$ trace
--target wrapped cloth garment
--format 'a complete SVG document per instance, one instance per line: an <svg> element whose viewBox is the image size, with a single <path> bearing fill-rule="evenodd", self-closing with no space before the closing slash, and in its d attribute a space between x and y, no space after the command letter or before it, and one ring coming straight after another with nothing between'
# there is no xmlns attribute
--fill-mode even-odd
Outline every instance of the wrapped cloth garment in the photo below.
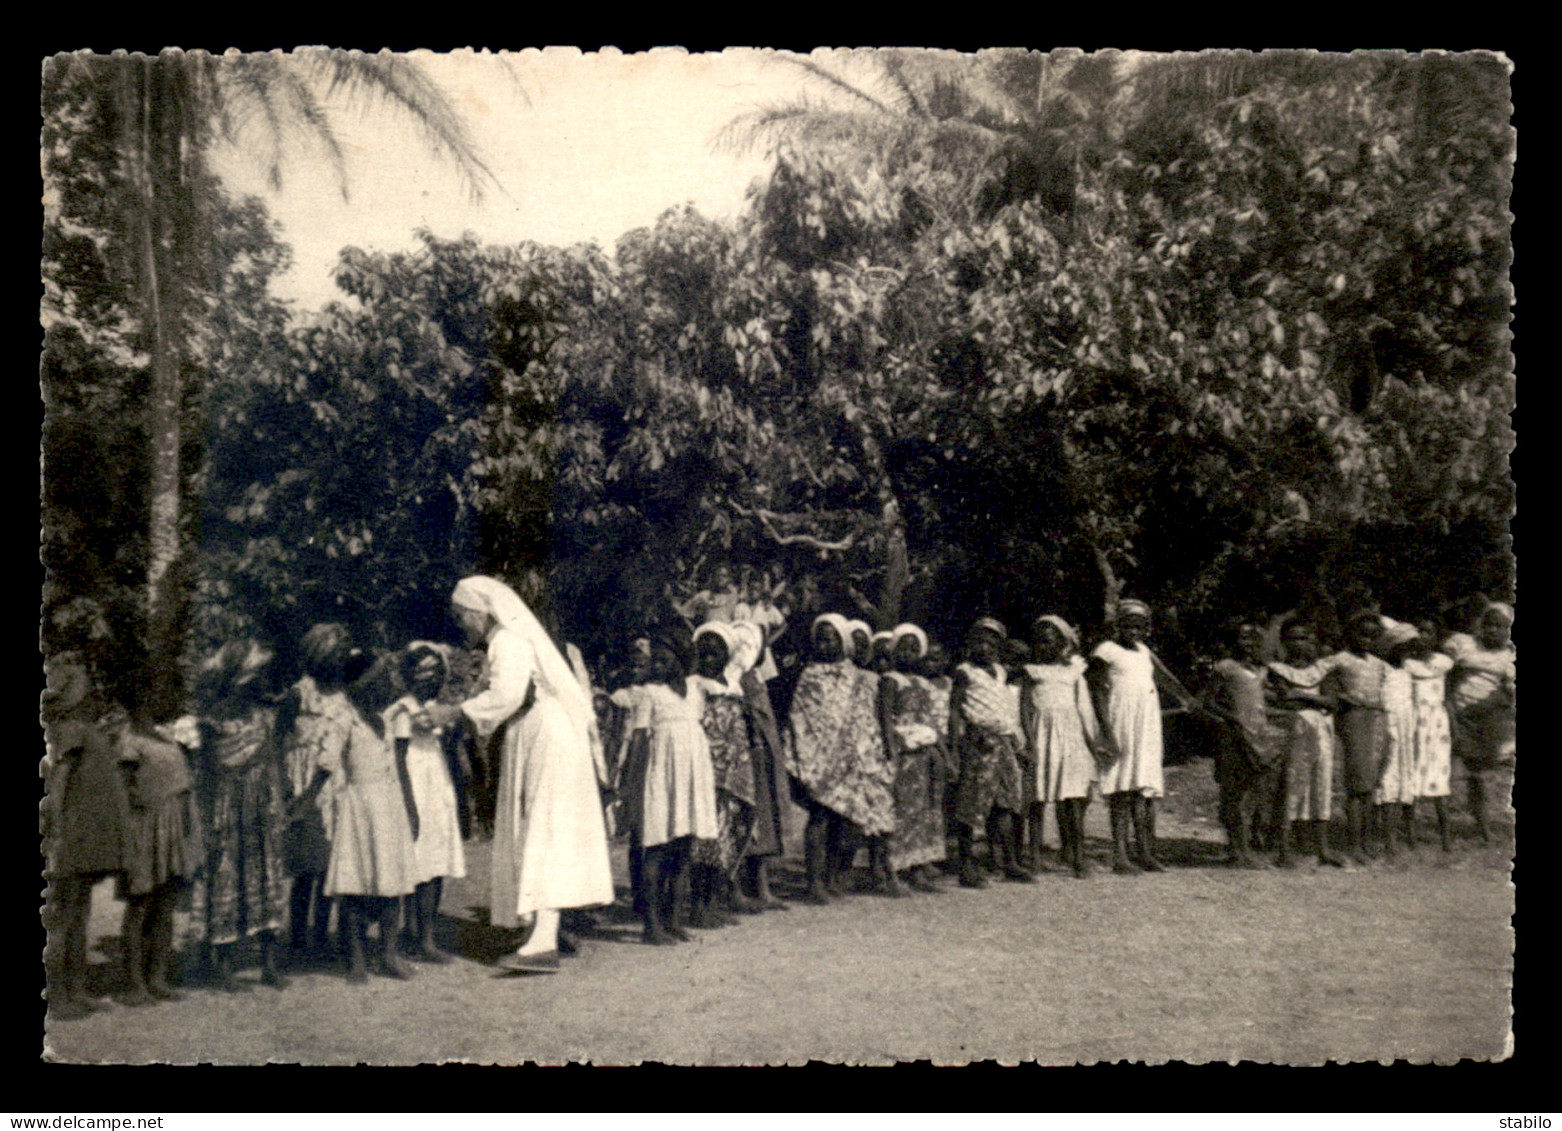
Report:
<svg viewBox="0 0 1562 1131"><path fill-rule="evenodd" d="M1027 793L1027 801L1048 802L1087 798L1098 773L1097 751L1101 748L1100 730L1085 678L1087 666L1083 658L1074 655L1062 664L1026 664L1022 696L1022 728L1033 769L1026 779L1034 782L1034 792Z"/></svg>
<svg viewBox="0 0 1562 1131"><path fill-rule="evenodd" d="M489 613L495 619L487 637L487 670L482 689L461 705L481 741L500 733L502 753L490 875L490 917L495 925L513 928L524 913L610 904L614 898L605 824L590 741L591 699L559 651L519 596L497 579L478 577L464 579L457 587L452 602Z"/></svg>
<svg viewBox="0 0 1562 1131"><path fill-rule="evenodd" d="M943 806L945 779L941 733L934 726L931 684L920 676L891 672L882 677L885 694L893 696L890 701L892 755L894 764L893 796L895 832L890 842L890 866L895 872L944 860L947 852Z"/></svg>
<svg viewBox="0 0 1562 1131"><path fill-rule="evenodd" d="M1337 742L1332 715L1324 710L1296 705L1287 705L1284 696L1287 690L1317 691L1331 668L1321 661L1300 667L1275 662L1268 665L1270 685L1277 693L1276 717L1282 730L1287 820L1328 821L1332 815L1333 784Z"/></svg>
<svg viewBox="0 0 1562 1131"><path fill-rule="evenodd" d="M1474 638L1464 634L1455 634L1445 643L1444 650L1455 664L1448 676L1448 704L1451 716L1453 751L1469 770L1486 770L1514 758L1516 747L1515 716L1516 651L1511 645L1493 650L1483 649Z"/></svg>
<svg viewBox="0 0 1562 1131"><path fill-rule="evenodd" d="M981 827L994 807L1020 813L1025 807L1020 760L1021 731L1017 701L1008 684L1006 671L999 665L996 675L979 666L966 663L956 669L964 677L960 708L963 726L954 754L960 768L955 797L955 817L972 828Z"/></svg>
<svg viewBox="0 0 1562 1131"><path fill-rule="evenodd" d="M868 836L891 834L895 828L893 789L894 772L886 753L877 715L877 676L844 659L834 663L813 663L804 669L794 693L787 732L787 767L816 803L848 819Z"/></svg>
<svg viewBox="0 0 1562 1131"><path fill-rule="evenodd" d="M280 756L274 740L274 713L267 708L255 707L236 717L207 718L203 722L198 794L202 804L205 863L197 898L202 907L206 941L221 945L280 927L286 915L289 882L283 853L287 823L286 798Z"/></svg>
<svg viewBox="0 0 1562 1131"><path fill-rule="evenodd" d="M698 841L695 862L712 865L731 877L745 854L753 832L755 791L753 751L754 740L750 730L747 704L740 685L735 692L726 682L695 676L690 680L699 682L704 692L702 725L707 741L713 773L717 831L713 839Z"/></svg>
<svg viewBox="0 0 1562 1131"><path fill-rule="evenodd" d="M1150 649L1141 642L1130 649L1108 639L1095 647L1092 657L1102 665L1105 688L1104 716L1100 721L1114 759L1101 768L1099 787L1101 794L1135 793L1154 798L1163 796L1163 745L1160 700L1154 676L1154 663Z"/></svg>

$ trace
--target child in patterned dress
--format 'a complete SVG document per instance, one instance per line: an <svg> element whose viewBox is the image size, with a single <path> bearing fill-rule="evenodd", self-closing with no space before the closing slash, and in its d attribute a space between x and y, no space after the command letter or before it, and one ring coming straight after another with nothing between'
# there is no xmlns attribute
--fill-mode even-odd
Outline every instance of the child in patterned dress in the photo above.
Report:
<svg viewBox="0 0 1562 1131"><path fill-rule="evenodd" d="M1320 864L1341 867L1345 861L1333 852L1329 840L1336 744L1332 714L1336 703L1321 687L1332 668L1328 659L1319 659L1316 633L1307 621L1293 620L1286 623L1281 634L1282 660L1268 664L1268 698L1280 718L1284 733L1283 786L1285 810L1280 823L1280 841L1277 862L1283 867L1293 867L1294 824L1306 823L1311 830Z"/></svg>
<svg viewBox="0 0 1562 1131"><path fill-rule="evenodd" d="M1432 799L1438 826L1440 846L1443 852L1451 851L1450 829L1447 802L1451 789L1451 729L1446 703L1446 676L1453 666L1453 660L1445 654L1434 650L1435 628L1429 624L1418 627L1417 638L1403 647L1401 666L1411 678L1414 731L1415 795L1417 804L1423 797ZM1413 806L1410 819L1413 837L1414 810Z"/></svg>
<svg viewBox="0 0 1562 1131"><path fill-rule="evenodd" d="M1011 691L1003 659L1007 630L996 618L982 617L973 624L967 639L967 660L956 669L950 707L950 743L960 767L956 793L961 887L980 888L987 885L973 858L975 828L985 825L994 832L993 849L1005 880L1032 884L1036 878L1024 868L1019 857L1017 828L1022 808L1020 755L1021 737L1018 703Z"/></svg>
<svg viewBox="0 0 1562 1131"><path fill-rule="evenodd" d="M1395 831L1402 834L1407 847L1414 849L1414 806L1417 790L1415 758L1415 714L1412 677L1402 664L1406 648L1413 645L1419 635L1412 625L1383 618L1384 625L1375 649L1389 666L1384 678L1383 695L1388 737L1383 764L1373 796L1376 816L1385 856L1391 858L1396 855Z"/></svg>

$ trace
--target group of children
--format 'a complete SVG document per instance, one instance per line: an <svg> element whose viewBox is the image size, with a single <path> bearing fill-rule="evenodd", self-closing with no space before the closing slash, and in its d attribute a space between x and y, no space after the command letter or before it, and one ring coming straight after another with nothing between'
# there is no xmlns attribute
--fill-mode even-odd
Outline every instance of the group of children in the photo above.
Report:
<svg viewBox="0 0 1562 1131"><path fill-rule="evenodd" d="M245 993L251 986L234 975L241 945L250 938L259 943L262 984L284 989L283 951L297 964L327 960L329 919L334 905L351 981L366 981L366 927L379 924L382 973L402 979L411 975L397 944L404 907L420 959L445 962L432 933L443 878L464 876L464 854L446 734L429 723L423 707L438 698L449 674L449 650L442 644L415 642L398 655L377 658L355 649L345 626L324 623L302 638L303 676L279 696L266 678L273 656L251 640L226 644L200 667L196 683L198 714L177 717L128 693L129 708L107 702L99 682L79 656L61 656L49 665L45 702L48 792L43 813L50 895L49 1001L55 1019L81 1018L98 1007L87 985L86 929L92 887L114 876L125 905L120 1002L139 1007L180 996L172 987L175 906L192 887L192 921L205 947L209 978L219 989ZM278 936L290 929L289 948Z"/></svg>
<svg viewBox="0 0 1562 1131"><path fill-rule="evenodd" d="M913 623L875 633L867 623L828 612L812 621L808 654L781 726L771 702L773 624L728 619L714 606L692 632L680 624L650 634L627 686L596 693L595 755L609 822L628 838L633 900L646 944L668 946L741 915L788 908L771 890L770 863L783 852L790 800L804 809L805 902L827 905L843 895L859 850L866 847L873 888L892 897L939 889L952 825L960 886L1035 882L1046 805L1054 806L1064 868L1086 877L1084 818L1094 795L1109 805L1113 872L1158 872L1155 801L1163 795L1162 691L1218 724L1220 808L1233 864L1253 866L1257 849L1290 866L1305 841L1325 865L1343 863L1329 836L1337 788L1343 794L1347 853L1365 863L1374 844L1413 843L1414 805L1430 797L1446 851L1453 755L1460 756L1479 833L1487 837L1483 772L1512 757L1515 671L1511 606L1490 604L1471 634L1455 634L1437 648L1431 633L1363 609L1348 616L1345 648L1324 656L1315 627L1299 618L1281 625L1278 658L1270 658L1264 625L1240 624L1202 697L1188 692L1147 647L1151 612L1141 601L1118 602L1106 637L1086 651L1078 630L1056 613L1037 617L1022 640L991 616L974 621L952 671L942 648ZM51 1009L62 1020L97 1008L84 983L87 900L96 881L114 874L125 899L123 1001L133 1006L171 999L174 909L187 885L215 984L235 992L238 943L259 938L262 983L281 988L284 924L295 962L325 959L333 905L350 980L366 980L367 926L378 923L382 974L411 976L398 940L405 921L417 959L446 961L433 938L443 879L466 874L458 799L460 710L450 705L451 649L421 640L378 660L356 649L344 625L322 624L301 639L302 676L281 694L268 690L269 652L248 640L224 645L199 670L197 715L170 719L149 706L110 711L84 665L66 656L49 665L47 838L51 887ZM980 832L990 845L984 862L974 850Z"/></svg>

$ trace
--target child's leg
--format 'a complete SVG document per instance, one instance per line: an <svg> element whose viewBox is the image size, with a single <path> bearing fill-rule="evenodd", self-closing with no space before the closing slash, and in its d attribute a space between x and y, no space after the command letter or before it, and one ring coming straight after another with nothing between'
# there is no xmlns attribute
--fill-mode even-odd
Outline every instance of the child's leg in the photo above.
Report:
<svg viewBox="0 0 1562 1131"><path fill-rule="evenodd" d="M1132 794L1131 799L1131 808L1136 844L1138 851L1137 862L1145 871L1154 872L1164 871L1164 867L1156 857L1154 852L1155 840L1155 799L1140 794Z"/></svg>
<svg viewBox="0 0 1562 1131"><path fill-rule="evenodd" d="M886 895L896 898L906 897L909 893L891 866L892 838L886 835L874 837L870 843L870 854L872 858L874 871L881 889Z"/></svg>
<svg viewBox="0 0 1562 1131"><path fill-rule="evenodd" d="M1132 874L1140 870L1132 861L1128 847L1129 830L1131 821L1132 799L1129 793L1117 792L1108 795L1108 800L1113 841L1113 872L1120 874Z"/></svg>
<svg viewBox="0 0 1562 1131"><path fill-rule="evenodd" d="M1393 828L1396 806L1389 804L1374 805L1374 815L1377 835L1381 837L1383 848L1383 853L1386 858L1393 858L1397 856L1397 851Z"/></svg>
<svg viewBox="0 0 1562 1131"><path fill-rule="evenodd" d="M399 927L402 909L402 899L393 897L381 897L376 900L382 960L385 975L402 980L413 977L414 971L400 953L399 938Z"/></svg>
<svg viewBox="0 0 1562 1131"><path fill-rule="evenodd" d="M1313 830L1318 857L1320 864L1338 867L1343 866L1344 860L1334 852L1330 843L1330 822L1326 820L1315 820L1311 822Z"/></svg>
<svg viewBox="0 0 1562 1131"><path fill-rule="evenodd" d="M88 876L68 875L53 878L51 896L55 923L50 942L50 974L49 995L51 1016L61 1020L77 1019L97 1010L87 992L87 928L93 882Z"/></svg>
<svg viewBox="0 0 1562 1131"><path fill-rule="evenodd" d="M1451 852L1451 846L1449 817L1446 797L1439 796L1433 798L1435 812L1438 826L1440 846L1443 852Z"/></svg>
<svg viewBox="0 0 1562 1131"><path fill-rule="evenodd" d="M363 983L367 981L367 974L365 953L366 939L365 911L360 896L343 896L338 898L338 912L341 934L345 937L348 962L347 980L352 983Z"/></svg>
<svg viewBox="0 0 1562 1131"><path fill-rule="evenodd" d="M811 809L804 836L805 860L807 883L806 901L817 904L830 903L829 872L829 820L827 811L821 806L815 805Z"/></svg>
<svg viewBox="0 0 1562 1131"><path fill-rule="evenodd" d="M279 963L281 949L280 942L275 931L266 931L261 933L262 961L261 980L263 984L279 989L285 989L289 980L280 972Z"/></svg>
<svg viewBox="0 0 1562 1131"><path fill-rule="evenodd" d="M147 932L148 961L147 990L153 997L163 1000L179 1000L184 996L171 987L170 977L175 957L173 943L174 917L180 886L176 880L161 886L152 893L148 917Z"/></svg>
<svg viewBox="0 0 1562 1131"><path fill-rule="evenodd" d="M1415 803L1401 805L1402 828L1405 844L1413 850L1416 845L1415 818Z"/></svg>
<svg viewBox="0 0 1562 1131"><path fill-rule="evenodd" d="M129 897L122 922L121 945L123 985L115 999L128 1006L143 1006L156 1003L146 988L146 930L150 899L148 895Z"/></svg>
<svg viewBox="0 0 1562 1131"><path fill-rule="evenodd" d="M1369 798L1354 794L1346 797L1346 811L1353 858L1356 863L1364 865L1367 861L1367 811Z"/></svg>
<svg viewBox="0 0 1562 1131"><path fill-rule="evenodd" d="M1001 872L1009 863L1005 857L1005 839L1000 829L998 813L995 808L989 808L985 823L985 827L988 849L986 868L989 872Z"/></svg>
<svg viewBox="0 0 1562 1131"><path fill-rule="evenodd" d="M1478 770L1468 770L1467 775L1468 807L1475 820L1478 835L1483 841L1490 842L1490 835L1486 813L1486 783L1483 773Z"/></svg>
<svg viewBox="0 0 1562 1131"><path fill-rule="evenodd" d="M969 888L986 888L987 882L974 858L974 828L960 821L957 832L959 847L959 882L961 886Z"/></svg>
<svg viewBox="0 0 1562 1131"><path fill-rule="evenodd" d="M300 874L293 879L290 892L289 910L290 948L294 956L302 956L305 952L308 939L309 918L312 890L315 877L311 874Z"/></svg>
<svg viewBox="0 0 1562 1131"><path fill-rule="evenodd" d="M1020 830L1023 824L1021 815L1010 810L997 808L995 813L996 825L1004 847L1005 865L1003 875L1008 882L1035 883L1035 877L1021 865L1022 855L1019 848Z"/></svg>
<svg viewBox="0 0 1562 1131"><path fill-rule="evenodd" d="M665 930L662 906L664 846L659 845L641 849L640 884L641 888L640 909L644 924L643 941L650 945L670 945L675 941Z"/></svg>
<svg viewBox="0 0 1562 1131"><path fill-rule="evenodd" d="M442 894L442 878L437 877L419 886L415 895L418 925L418 954L425 961L440 964L448 962L448 958L436 945L435 934Z"/></svg>
<svg viewBox="0 0 1562 1131"><path fill-rule="evenodd" d="M690 892L690 865L692 838L684 837L666 846L669 855L663 872L664 893L661 906L666 932L679 941L691 941L690 937L682 928L683 919Z"/></svg>

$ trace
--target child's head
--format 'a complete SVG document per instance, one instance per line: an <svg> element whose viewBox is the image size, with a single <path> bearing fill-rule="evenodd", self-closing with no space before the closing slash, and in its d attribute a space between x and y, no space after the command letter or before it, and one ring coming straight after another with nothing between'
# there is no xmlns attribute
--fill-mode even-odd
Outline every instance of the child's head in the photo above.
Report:
<svg viewBox="0 0 1562 1131"><path fill-rule="evenodd" d="M872 629L866 622L854 619L848 622L848 630L851 658L858 666L868 667L872 657Z"/></svg>
<svg viewBox="0 0 1562 1131"><path fill-rule="evenodd" d="M44 718L54 721L90 714L94 697L91 675L84 659L77 653L61 653L45 663L46 687L42 697Z"/></svg>
<svg viewBox="0 0 1562 1131"><path fill-rule="evenodd" d="M1512 606L1502 602L1494 602L1485 609L1477 623L1476 638L1481 647L1488 650L1498 650L1508 645L1514 617Z"/></svg>
<svg viewBox="0 0 1562 1131"><path fill-rule="evenodd" d="M710 573L710 587L712 591L717 592L729 589L733 583L732 567L725 561L720 561L713 566Z"/></svg>
<svg viewBox="0 0 1562 1131"><path fill-rule="evenodd" d="M1011 672L1017 674L1030 658L1030 650L1021 639L1009 639L1005 641L1004 652L1005 664Z"/></svg>
<svg viewBox="0 0 1562 1131"><path fill-rule="evenodd" d="M446 683L449 673L448 663L442 651L430 643L419 641L409 646L403 658L402 675L409 692L420 701L427 701L436 699Z"/></svg>
<svg viewBox="0 0 1562 1131"><path fill-rule="evenodd" d="M871 642L871 653L870 668L877 673L882 674L889 671L893 664L892 653L894 637L893 631L881 631L872 635Z"/></svg>
<svg viewBox="0 0 1562 1131"><path fill-rule="evenodd" d="M1035 621L1033 627L1033 649L1036 660L1043 664L1061 663L1078 644L1078 633L1061 617L1054 614L1045 614Z"/></svg>
<svg viewBox="0 0 1562 1131"><path fill-rule="evenodd" d="M202 703L209 708L221 706L232 708L258 703L267 691L262 675L273 655L253 640L239 640L223 645L201 665L197 675L197 693Z"/></svg>
<svg viewBox="0 0 1562 1131"><path fill-rule="evenodd" d="M353 644L350 631L343 625L335 622L313 625L300 640L304 672L327 690L341 686L345 681L346 664L353 651Z"/></svg>
<svg viewBox="0 0 1562 1131"><path fill-rule="evenodd" d="M731 648L722 631L722 626L708 623L695 632L696 669L699 674L709 679L721 680L731 659Z"/></svg>
<svg viewBox="0 0 1562 1131"><path fill-rule="evenodd" d="M1346 627L1348 644L1352 650L1363 654L1373 651L1383 630L1381 615L1377 610L1369 607L1355 609L1348 617Z"/></svg>
<svg viewBox="0 0 1562 1131"><path fill-rule="evenodd" d="M1253 620L1242 620L1231 627L1231 639L1234 655L1243 662L1251 664L1262 664L1265 659L1265 640L1263 628Z"/></svg>
<svg viewBox="0 0 1562 1131"><path fill-rule="evenodd" d="M922 674L929 679L941 678L947 674L949 665L948 653L941 643L934 641L930 641L927 646L925 654L922 659L921 668Z"/></svg>
<svg viewBox="0 0 1562 1131"><path fill-rule="evenodd" d="M848 635L846 619L839 614L827 613L815 618L812 628L811 638L815 660L825 663L835 663L845 658L845 646Z"/></svg>
<svg viewBox="0 0 1562 1131"><path fill-rule="evenodd" d="M1128 647L1134 647L1140 643L1149 635L1150 625L1150 609L1144 602L1132 599L1124 599L1117 603L1114 619L1114 633L1118 643Z"/></svg>
<svg viewBox="0 0 1562 1131"><path fill-rule="evenodd" d="M918 626L908 623L903 623L896 627L892 634L891 655L895 669L904 673L916 672L928 653L928 642L925 632Z"/></svg>
<svg viewBox="0 0 1562 1131"><path fill-rule="evenodd" d="M1005 626L994 617L982 617L973 623L968 633L966 643L966 652L969 659L974 663L981 665L993 665L998 663L1003 655L1007 634Z"/></svg>
<svg viewBox="0 0 1562 1131"><path fill-rule="evenodd" d="M1287 623L1282 631L1281 638L1282 651L1286 662L1293 665L1307 665L1317 658L1318 648L1316 633L1312 625L1304 620L1294 620Z"/></svg>
<svg viewBox="0 0 1562 1131"><path fill-rule="evenodd" d="M653 635L651 639L651 679L661 682L668 682L684 678L689 672L692 665L692 648L686 635L673 628L666 628Z"/></svg>

